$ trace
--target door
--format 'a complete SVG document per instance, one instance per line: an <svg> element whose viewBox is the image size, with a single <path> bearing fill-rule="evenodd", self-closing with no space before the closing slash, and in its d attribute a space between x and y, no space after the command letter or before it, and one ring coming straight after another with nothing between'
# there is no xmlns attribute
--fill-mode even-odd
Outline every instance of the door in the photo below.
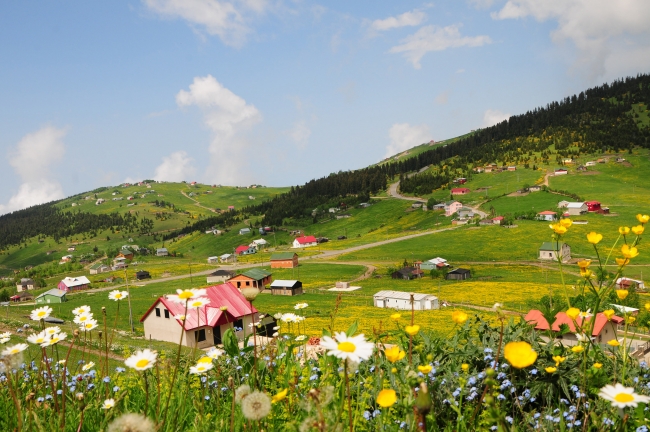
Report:
<svg viewBox="0 0 650 432"><path fill-rule="evenodd" d="M217 345L222 343L221 336L220 326L215 326L213 329L213 335L214 345Z"/></svg>

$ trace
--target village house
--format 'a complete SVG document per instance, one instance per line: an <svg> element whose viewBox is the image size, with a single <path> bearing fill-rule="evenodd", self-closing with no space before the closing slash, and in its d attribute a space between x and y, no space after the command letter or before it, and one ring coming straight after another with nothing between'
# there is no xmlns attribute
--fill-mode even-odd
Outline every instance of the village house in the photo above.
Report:
<svg viewBox="0 0 650 432"><path fill-rule="evenodd" d="M542 186L538 185L533 185L528 188L529 192L538 192L542 190Z"/></svg>
<svg viewBox="0 0 650 432"><path fill-rule="evenodd" d="M294 268L298 266L298 254L294 252L276 252L271 255L270 260L271 268Z"/></svg>
<svg viewBox="0 0 650 432"><path fill-rule="evenodd" d="M444 202L444 206L445 216L451 216L456 213L462 208L462 203L461 203L457 201L449 201L445 203Z"/></svg>
<svg viewBox="0 0 650 432"><path fill-rule="evenodd" d="M303 294L303 289L302 282L295 280L274 280L270 285L271 292L273 295L277 295L294 296Z"/></svg>
<svg viewBox="0 0 650 432"><path fill-rule="evenodd" d="M169 254L167 248L157 248L156 252L156 256L168 256Z"/></svg>
<svg viewBox="0 0 650 432"><path fill-rule="evenodd" d="M272 273L259 268L253 268L233 277L227 281L238 288L254 287L262 290L272 282Z"/></svg>
<svg viewBox="0 0 650 432"><path fill-rule="evenodd" d="M84 276L79 276L77 277L67 277L61 280L57 286L59 290L66 292L88 289L90 285L90 282L88 278Z"/></svg>
<svg viewBox="0 0 650 432"><path fill-rule="evenodd" d="M409 280L417 278L421 278L424 272L420 269L416 267L404 267L400 269L395 271L390 275L394 279L400 279Z"/></svg>
<svg viewBox="0 0 650 432"><path fill-rule="evenodd" d="M181 321L179 316L185 314L185 305L171 301L165 296L158 298L140 320L144 326L145 339L171 342L177 344L183 331L183 345L203 349L222 343L222 336L227 329L233 328L237 337L241 340L247 331L250 335L249 325L257 320L257 310L244 298L236 287L229 283L218 285L206 288L206 297L211 301L207 305L187 311L185 321Z"/></svg>
<svg viewBox="0 0 650 432"><path fill-rule="evenodd" d="M16 285L17 292L20 292L29 290L33 290L36 286L34 280L30 278L21 278L19 282Z"/></svg>
<svg viewBox="0 0 650 432"><path fill-rule="evenodd" d="M555 169L554 174L555 176L562 175L566 175L568 174L568 170L564 168L557 168L559 169Z"/></svg>
<svg viewBox="0 0 650 432"><path fill-rule="evenodd" d="M588 207L586 203L582 202L569 202L566 206L566 213L571 216L578 216L587 213L588 209Z"/></svg>
<svg viewBox="0 0 650 432"><path fill-rule="evenodd" d="M235 254L238 256L253 254L257 253L257 249L255 247L244 245L239 245L235 250Z"/></svg>
<svg viewBox="0 0 650 432"><path fill-rule="evenodd" d="M294 239L292 248L303 248L308 247L317 246L317 239L313 236L301 236L303 237L298 237Z"/></svg>
<svg viewBox="0 0 650 432"><path fill-rule="evenodd" d="M473 170L474 172L478 173L482 173L486 170L482 167L474 167Z"/></svg>
<svg viewBox="0 0 650 432"><path fill-rule="evenodd" d="M593 201L588 201L584 203L587 207L587 211L590 212L599 212L601 209L601 204L599 201L595 201L591 200Z"/></svg>
<svg viewBox="0 0 650 432"><path fill-rule="evenodd" d="M569 201L564 200L559 202L558 203L558 208L566 208L569 203Z"/></svg>
<svg viewBox="0 0 650 432"><path fill-rule="evenodd" d="M241 228L239 231L239 235L243 235L250 234L251 232L250 228Z"/></svg>
<svg viewBox="0 0 650 432"><path fill-rule="evenodd" d="M565 312L560 312L555 315L555 320L550 327L540 310L533 309L524 317L525 321L534 326L537 331L548 331L549 329L555 332L560 332L561 325L566 325L569 329L569 333L557 336L561 343L569 346L578 344L577 331L575 325L577 323L579 327L583 327L583 317L577 317L575 322L567 316ZM609 341L616 338L617 325L623 323L624 319L615 315L610 320L601 312L596 315L592 335L592 340L597 343L601 344L605 344ZM594 319L593 316L588 319Z"/></svg>
<svg viewBox="0 0 650 432"><path fill-rule="evenodd" d="M375 307L405 310L426 310L439 309L438 297L428 294L403 292L401 291L381 290L373 295L373 302ZM413 303L411 303L411 296L413 296Z"/></svg>
<svg viewBox="0 0 650 432"><path fill-rule="evenodd" d="M464 195L471 192L469 188L452 188L451 191L451 195Z"/></svg>
<svg viewBox="0 0 650 432"><path fill-rule="evenodd" d="M219 257L217 256L212 256L207 258L207 263L210 264L214 264L219 262Z"/></svg>
<svg viewBox="0 0 650 432"><path fill-rule="evenodd" d="M543 211L538 213L537 214L537 219L540 220L545 221L549 221L551 222L556 220L557 218L557 213L552 211Z"/></svg>
<svg viewBox="0 0 650 432"><path fill-rule="evenodd" d="M595 161L589 161L585 163L585 166L589 167L592 166L596 166L597 162Z"/></svg>
<svg viewBox="0 0 650 432"><path fill-rule="evenodd" d="M445 277L445 279L450 280L465 280L471 278L471 270L462 268L458 268L448 272Z"/></svg>
<svg viewBox="0 0 650 432"><path fill-rule="evenodd" d="M102 198L98 198L100 199L97 199L96 204L97 205L103 204L106 201Z"/></svg>
<svg viewBox="0 0 650 432"><path fill-rule="evenodd" d="M262 247L266 246L269 243L264 239L256 239L258 240L253 240L253 241L249 246L253 247L259 250Z"/></svg>
<svg viewBox="0 0 650 432"><path fill-rule="evenodd" d="M560 242L559 244L555 242L544 242L539 249L538 254L538 259L543 260L547 260L556 261L558 260L556 252L559 250L562 262L568 262L571 258L571 252L570 247L568 244Z"/></svg>
<svg viewBox="0 0 650 432"><path fill-rule="evenodd" d="M207 276L207 283L210 284L223 283L235 276L235 272L223 269L219 269L212 273Z"/></svg>
<svg viewBox="0 0 650 432"><path fill-rule="evenodd" d="M470 219L474 217L474 210L470 208L466 207L462 207L458 212L458 217L462 219Z"/></svg>
<svg viewBox="0 0 650 432"><path fill-rule="evenodd" d="M335 213L339 211L341 209L337 207L331 207L333 208L329 208L328 211L330 213Z"/></svg>
<svg viewBox="0 0 650 432"><path fill-rule="evenodd" d="M17 294L15 295L10 297L10 301L16 303L32 301L34 300L34 295L28 292L28 291L24 291Z"/></svg>
<svg viewBox="0 0 650 432"><path fill-rule="evenodd" d="M52 289L43 293L36 297L35 302L37 304L64 303L63 302L67 301L66 295L66 291L64 291L57 289Z"/></svg>
<svg viewBox="0 0 650 432"><path fill-rule="evenodd" d="M123 258L126 260L132 260L134 255L133 256L133 252L127 251L122 251L124 252L120 252L116 257L116 259L119 258Z"/></svg>
<svg viewBox="0 0 650 432"><path fill-rule="evenodd" d="M98 274L110 271L110 267L107 265L101 263L97 263L93 265L89 268L89 269L90 274Z"/></svg>
<svg viewBox="0 0 650 432"><path fill-rule="evenodd" d="M619 277L616 281L616 287L619 289L629 289L631 288L635 290L645 290L645 286L644 281L638 279L634 279L626 277Z"/></svg>
<svg viewBox="0 0 650 432"><path fill-rule="evenodd" d="M149 272L144 270L140 270L135 273L135 277L139 282L139 280L150 279L151 277L150 273Z"/></svg>
<svg viewBox="0 0 650 432"><path fill-rule="evenodd" d="M224 263L233 262L235 259L235 255L226 253L220 256L219 255L219 259L220 263Z"/></svg>
<svg viewBox="0 0 650 432"><path fill-rule="evenodd" d="M516 171L516 166L508 166L507 169L507 171Z"/></svg>
<svg viewBox="0 0 650 432"><path fill-rule="evenodd" d="M422 270L429 270L427 271L433 270L442 269L449 266L446 259L438 257L432 259L431 260L425 261L419 264L419 268Z"/></svg>
<svg viewBox="0 0 650 432"><path fill-rule="evenodd" d="M411 205L411 208L415 209L419 208L423 208L422 207L424 203L420 202L416 202Z"/></svg>
<svg viewBox="0 0 650 432"><path fill-rule="evenodd" d="M62 257L59 263L60 264L64 264L72 261L73 257L73 255L66 255Z"/></svg>

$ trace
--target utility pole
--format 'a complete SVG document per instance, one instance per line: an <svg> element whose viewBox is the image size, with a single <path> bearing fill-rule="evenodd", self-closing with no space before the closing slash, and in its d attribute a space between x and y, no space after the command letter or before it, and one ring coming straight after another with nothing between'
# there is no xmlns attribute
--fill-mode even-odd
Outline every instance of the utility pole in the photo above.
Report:
<svg viewBox="0 0 650 432"><path fill-rule="evenodd" d="M191 267L191 260L188 265L189 266L189 270L190 276L191 284L193 284L192 274Z"/></svg>
<svg viewBox="0 0 650 432"><path fill-rule="evenodd" d="M125 282L127 291L127 295L129 308L129 322L132 334L136 333L135 332L134 329L133 318L132 313L131 298L128 282L128 278L127 271L126 269L124 270L125 276Z"/></svg>

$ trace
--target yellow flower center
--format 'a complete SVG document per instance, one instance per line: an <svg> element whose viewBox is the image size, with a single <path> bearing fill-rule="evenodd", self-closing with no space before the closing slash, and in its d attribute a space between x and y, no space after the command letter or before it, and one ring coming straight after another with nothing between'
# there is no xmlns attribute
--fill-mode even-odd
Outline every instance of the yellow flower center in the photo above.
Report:
<svg viewBox="0 0 650 432"><path fill-rule="evenodd" d="M16 353L21 352L17 349L13 349L11 352L11 354L18 354Z"/></svg>
<svg viewBox="0 0 650 432"><path fill-rule="evenodd" d="M338 344L338 349L341 351L351 353L355 351L356 347L353 343L346 341Z"/></svg>
<svg viewBox="0 0 650 432"><path fill-rule="evenodd" d="M187 291L187 290L182 292L177 296L181 299L188 299L192 297L193 297L193 293L191 291Z"/></svg>
<svg viewBox="0 0 650 432"><path fill-rule="evenodd" d="M203 357L201 357L198 361L198 363L212 363L212 358L205 356Z"/></svg>
<svg viewBox="0 0 650 432"><path fill-rule="evenodd" d="M199 307L203 304L199 301L195 301L197 302L194 302L190 305L193 307Z"/></svg>
<svg viewBox="0 0 650 432"><path fill-rule="evenodd" d="M621 402L623 403L630 402L634 400L634 398L631 394L625 393L618 393L614 398L617 402Z"/></svg>
<svg viewBox="0 0 650 432"><path fill-rule="evenodd" d="M47 314L45 313L47 312L41 311L39 311L38 314L39 317L41 317Z"/></svg>
<svg viewBox="0 0 650 432"><path fill-rule="evenodd" d="M86 321L87 317L85 316L81 316L80 319L80 321Z"/></svg>
<svg viewBox="0 0 650 432"><path fill-rule="evenodd" d="M115 293L115 298L120 298L123 296L119 293L117 293L116 295Z"/></svg>
<svg viewBox="0 0 650 432"><path fill-rule="evenodd" d="M136 363L136 367L141 368L145 367L146 366L149 364L149 360L147 359L141 359Z"/></svg>

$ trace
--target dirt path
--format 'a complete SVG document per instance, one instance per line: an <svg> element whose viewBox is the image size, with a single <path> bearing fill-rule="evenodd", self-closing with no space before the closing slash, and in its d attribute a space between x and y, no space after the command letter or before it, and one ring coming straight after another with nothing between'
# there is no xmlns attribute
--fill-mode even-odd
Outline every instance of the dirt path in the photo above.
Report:
<svg viewBox="0 0 650 432"><path fill-rule="evenodd" d="M405 200L414 201L421 201L425 200L423 198L413 197L409 197L402 195L398 192L399 183L401 182L397 181L396 183L391 184L388 190L389 195L394 198Z"/></svg>
<svg viewBox="0 0 650 432"><path fill-rule="evenodd" d="M182 190L180 191L182 195L194 202L194 205L208 210L214 213L217 213L215 209L208 207L204 206L199 202L186 194L185 191Z"/></svg>

